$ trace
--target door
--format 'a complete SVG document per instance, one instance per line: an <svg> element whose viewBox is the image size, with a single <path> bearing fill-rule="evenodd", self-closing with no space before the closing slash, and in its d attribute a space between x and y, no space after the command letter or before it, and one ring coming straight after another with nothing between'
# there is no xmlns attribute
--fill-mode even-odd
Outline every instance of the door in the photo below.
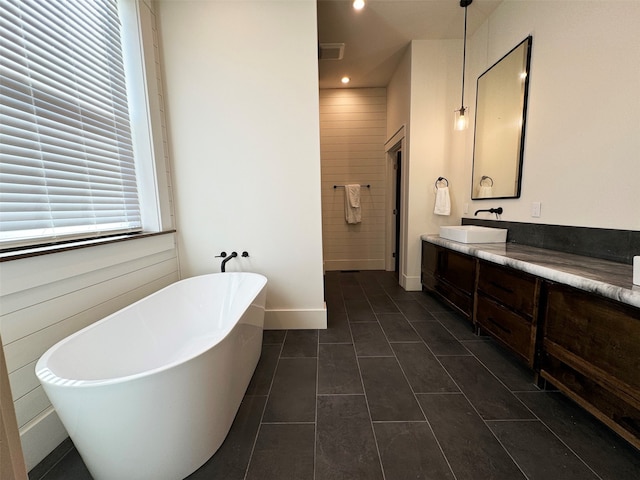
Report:
<svg viewBox="0 0 640 480"><path fill-rule="evenodd" d="M394 206L393 213L395 221L394 246L394 263L395 267L394 270L396 277L399 277L400 267L400 248L401 244L400 240L401 222L400 208L401 204L401 187L402 155L402 151L399 149L396 153L396 157L394 162L395 180L395 185Z"/></svg>

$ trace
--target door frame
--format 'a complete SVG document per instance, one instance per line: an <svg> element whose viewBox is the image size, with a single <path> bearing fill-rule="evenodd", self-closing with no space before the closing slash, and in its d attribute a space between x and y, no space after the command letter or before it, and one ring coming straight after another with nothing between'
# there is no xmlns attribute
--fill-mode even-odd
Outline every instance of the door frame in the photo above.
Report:
<svg viewBox="0 0 640 480"><path fill-rule="evenodd" d="M407 154L405 136L405 124L385 142L385 148L387 169L386 176L386 192L388 192L385 208L386 212L385 217L385 270L390 271L395 271L395 258L393 254L395 250L399 256L399 279L403 279L403 272L404 268L406 220L405 181L407 168ZM396 173L394 169L394 164L398 151L402 152L402 162L401 177L398 182L401 189L399 197L401 202L399 207L400 213L400 234L399 245L395 246L396 230L396 221L393 211L396 206Z"/></svg>

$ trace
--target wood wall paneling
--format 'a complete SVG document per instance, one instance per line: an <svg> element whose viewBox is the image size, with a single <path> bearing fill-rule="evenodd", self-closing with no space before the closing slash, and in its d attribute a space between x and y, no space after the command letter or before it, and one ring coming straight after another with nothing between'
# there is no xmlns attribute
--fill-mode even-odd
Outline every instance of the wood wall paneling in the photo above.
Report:
<svg viewBox="0 0 640 480"><path fill-rule="evenodd" d="M323 255L326 270L364 269L384 269L385 233L386 157L384 149L386 130L386 88L369 88L363 89L320 90L320 137L322 178ZM353 183L372 186L361 190L361 204L362 220L360 224L350 225L346 223L344 209L344 189L334 189L333 185L343 185Z"/></svg>
<svg viewBox="0 0 640 480"><path fill-rule="evenodd" d="M31 469L67 436L35 374L35 365L40 356L57 341L178 280L179 275L173 234L132 241L7 262L3 266L2 278L0 324L10 386L10 392L21 437L27 468ZM59 266L70 261L74 268L65 270Z"/></svg>

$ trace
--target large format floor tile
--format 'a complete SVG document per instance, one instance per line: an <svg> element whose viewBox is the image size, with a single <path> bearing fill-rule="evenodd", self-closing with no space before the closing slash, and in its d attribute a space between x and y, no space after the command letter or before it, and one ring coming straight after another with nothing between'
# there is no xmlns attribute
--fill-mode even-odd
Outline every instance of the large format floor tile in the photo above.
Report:
<svg viewBox="0 0 640 480"><path fill-rule="evenodd" d="M354 341L357 357L379 356L393 356L393 353L381 327L378 322L367 322L363 323L352 324L351 329Z"/></svg>
<svg viewBox="0 0 640 480"><path fill-rule="evenodd" d="M569 399L558 392L524 392L516 394L531 411L559 438L580 457L586 461L603 480L615 480L640 478L640 452L620 439L617 435Z"/></svg>
<svg viewBox="0 0 640 480"><path fill-rule="evenodd" d="M280 358L264 414L264 422L315 422L316 382L317 358Z"/></svg>
<svg viewBox="0 0 640 480"><path fill-rule="evenodd" d="M437 321L428 321L426 322L413 322L412 324L422 339L429 348L436 356L449 355L470 355L470 353L442 324Z"/></svg>
<svg viewBox="0 0 640 480"><path fill-rule="evenodd" d="M360 369L371 416L372 421L407 421L424 420L424 417L417 403L414 395L404 376L396 358L390 357L386 358L359 358Z"/></svg>
<svg viewBox="0 0 640 480"><path fill-rule="evenodd" d="M436 358L423 343L393 343L392 348L414 392L419 393L458 392L459 389L451 377Z"/></svg>
<svg viewBox="0 0 640 480"><path fill-rule="evenodd" d="M418 399L452 469L458 480L472 480L485 479L508 480L525 479L525 476L471 405L462 394L419 394Z"/></svg>
<svg viewBox="0 0 640 480"><path fill-rule="evenodd" d="M250 460L251 451L244 446L255 440L262 416L267 396L254 396L246 395L235 418L234 422L223 444L215 455L198 470L188 477L189 480L243 480Z"/></svg>
<svg viewBox="0 0 640 480"><path fill-rule="evenodd" d="M349 344L320 344L319 348L318 371L318 395L331 394L363 394L362 383L353 345Z"/></svg>
<svg viewBox="0 0 640 480"><path fill-rule="evenodd" d="M512 392L507 389L502 383L473 356L462 356L452 357L443 357L439 359L444 367L484 420L509 419L532 419L533 415Z"/></svg>
<svg viewBox="0 0 640 480"><path fill-rule="evenodd" d="M389 342L420 342L420 338L412 326L403 314L397 313L389 313L385 314L377 314L378 321L384 332Z"/></svg>
<svg viewBox="0 0 640 480"><path fill-rule="evenodd" d="M318 407L316 457L316 480L382 480L381 466L364 395L338 395L336 396L318 396Z"/></svg>
<svg viewBox="0 0 640 480"><path fill-rule="evenodd" d="M465 347L489 370L512 391L539 391L535 384L533 372L518 359L495 342L487 337L485 337L479 341L477 336L475 341L464 342Z"/></svg>
<svg viewBox="0 0 640 480"><path fill-rule="evenodd" d="M583 461L570 450L539 421L491 421L487 423L503 446L515 460L530 480L546 480L558 476L564 480L597 480L596 476Z"/></svg>
<svg viewBox="0 0 640 480"><path fill-rule="evenodd" d="M437 480L445 480L454 478L450 468L427 422L387 422L383 423L373 423L379 448L386 480L428 479Z"/></svg>
<svg viewBox="0 0 640 480"><path fill-rule="evenodd" d="M309 479L313 478L314 462L315 428L313 424L262 424L256 442L255 447L246 477L247 480L288 480Z"/></svg>

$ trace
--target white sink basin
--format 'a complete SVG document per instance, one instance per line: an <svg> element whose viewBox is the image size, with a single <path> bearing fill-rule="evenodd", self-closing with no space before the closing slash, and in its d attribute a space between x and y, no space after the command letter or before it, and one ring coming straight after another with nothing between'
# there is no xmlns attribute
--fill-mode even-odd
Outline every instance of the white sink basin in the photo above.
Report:
<svg viewBox="0 0 640 480"><path fill-rule="evenodd" d="M463 243L502 243L506 242L507 233L508 229L493 228L471 225L462 225L460 226L441 226L439 234L443 238Z"/></svg>

